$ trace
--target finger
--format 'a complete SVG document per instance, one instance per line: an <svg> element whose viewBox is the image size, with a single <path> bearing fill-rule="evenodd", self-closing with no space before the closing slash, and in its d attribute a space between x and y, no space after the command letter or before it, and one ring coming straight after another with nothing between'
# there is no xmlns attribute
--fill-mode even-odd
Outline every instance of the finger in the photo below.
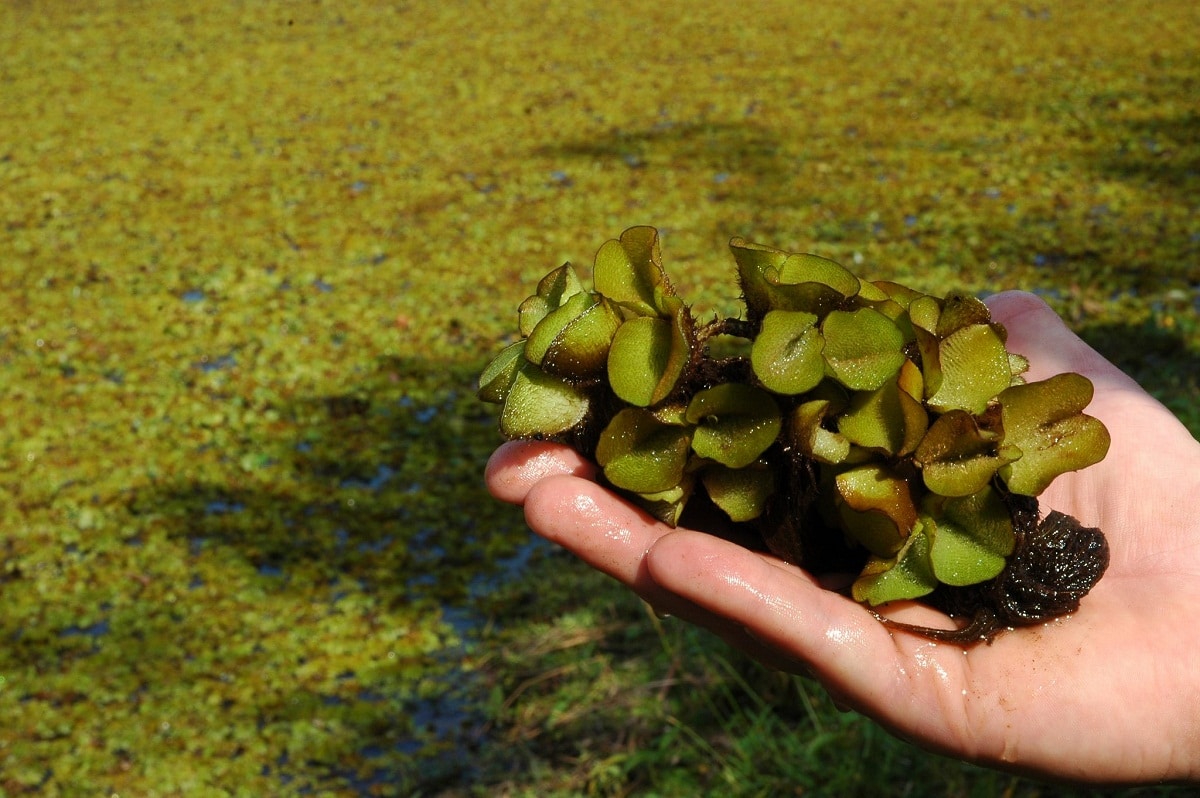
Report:
<svg viewBox="0 0 1200 798"><path fill-rule="evenodd" d="M800 571L725 541L696 533L684 531L660 538L647 554L647 569L654 582L712 613L745 628L756 641L806 665L828 688L860 707L879 701L879 688L896 684L900 670L899 649L890 634L871 614L851 600L821 588Z"/></svg>
<svg viewBox="0 0 1200 798"><path fill-rule="evenodd" d="M1096 393L1086 412L1103 421L1111 436L1111 444L1106 459L1110 467L1086 471L1077 479L1072 475L1055 480L1040 497L1044 507L1059 509L1078 518L1085 525L1102 526L1111 541L1130 535L1140 537L1148 532L1137 523L1127 523L1131 484L1130 474L1150 474L1178 486L1198 448L1196 442L1177 418L1139 385L1070 331L1053 310L1037 297L1022 291L1009 291L988 298L994 319L1008 328L1008 349L1025 355L1031 361L1029 379L1037 379L1072 370L1091 379ZM1185 490L1161 497L1160 502L1190 501ZM1122 548L1114 552L1114 562L1122 561Z"/></svg>
<svg viewBox="0 0 1200 798"><path fill-rule="evenodd" d="M658 585L649 574L645 561L646 552L661 538L677 532L588 479L559 474L542 479L529 490L525 498L526 521L536 533L570 551L586 563L629 586L660 615L669 615L708 629L729 643L774 668L796 672L801 669L801 664L749 635L741 624L716 614L688 599ZM691 533L703 537L704 533Z"/></svg>
<svg viewBox="0 0 1200 798"><path fill-rule="evenodd" d="M743 626L723 616L715 614L691 601L662 588L652 581L650 589L639 592L661 620L678 619L707 630L722 639L725 643L755 659L767 667L796 674L812 675L806 663L785 653L777 647L764 643Z"/></svg>
<svg viewBox="0 0 1200 798"><path fill-rule="evenodd" d="M593 567L634 588L646 586L640 573L642 559L650 546L671 529L592 481L575 476L559 474L542 478L529 489L525 497L525 521L539 535L569 550Z"/></svg>
<svg viewBox="0 0 1200 798"><path fill-rule="evenodd" d="M500 446L489 459L485 473L485 480L489 490L495 498L513 504L523 504L530 487L548 476L567 474L589 479L595 474L596 466L565 445L546 442L521 440L508 442Z"/></svg>
<svg viewBox="0 0 1200 798"><path fill-rule="evenodd" d="M1045 379L1060 373L1073 372L1087 376L1097 388L1141 389L1134 380L1126 375L1068 328L1055 311L1036 295L1021 291L1007 291L991 296L986 300L994 320L1004 325L1008 332L1007 346L1010 351L1024 355L1031 362L1027 377L1030 381Z"/></svg>

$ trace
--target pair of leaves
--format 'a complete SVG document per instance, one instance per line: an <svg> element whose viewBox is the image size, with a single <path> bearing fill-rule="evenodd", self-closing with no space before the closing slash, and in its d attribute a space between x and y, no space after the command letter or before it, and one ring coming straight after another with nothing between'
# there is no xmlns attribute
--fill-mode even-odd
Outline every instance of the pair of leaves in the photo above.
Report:
<svg viewBox="0 0 1200 798"><path fill-rule="evenodd" d="M814 314L820 317L859 293L861 284L858 278L836 262L810 254L794 254L746 242L740 238L733 238L729 244L737 264L739 281L747 308L748 319L752 322L759 322L772 310L797 311Z"/></svg>
<svg viewBox="0 0 1200 798"><path fill-rule="evenodd" d="M788 435L789 442L807 456L825 464L838 464L846 461L852 455L852 446L893 456L908 456L923 439L929 424L929 416L921 402L913 397L913 391L920 392L920 373L910 361L905 360L901 368L900 379L887 381L876 390L854 392L848 402L842 397L826 398L831 392L813 391L814 398L797 405L791 414Z"/></svg>
<svg viewBox="0 0 1200 798"><path fill-rule="evenodd" d="M594 292L639 316L670 316L672 309L666 306L668 299L675 296L675 291L662 265L660 244L657 230L650 227L635 227L627 230L617 239L606 242L597 253L593 268ZM569 302L576 295L585 291L574 269L567 263L542 277L534 295L527 298L519 307L519 329L523 336L530 337L538 324L548 315Z"/></svg>
<svg viewBox="0 0 1200 798"><path fill-rule="evenodd" d="M622 324L622 318L617 308L605 297L587 292L580 292L572 296L561 306L547 313L534 328L526 340L525 357L546 372L571 380L584 380L595 376L604 370L614 338Z"/></svg>
<svg viewBox="0 0 1200 798"><path fill-rule="evenodd" d="M895 554L889 557L872 556L851 589L856 601L877 605L892 601L918 598L931 592L940 584L963 586L991 580L1000 574L1015 546L1015 533L1009 511L997 493L989 487L967 497L948 499L935 498L917 518L910 533Z"/></svg>
<svg viewBox="0 0 1200 798"><path fill-rule="evenodd" d="M500 420L501 433L510 438L558 435L572 429L586 417L591 403L587 393L572 382L590 377L603 370L611 341L621 322L615 307L602 297L585 291L572 267L565 264L548 274L539 282L536 292L522 303L518 312L518 327L526 338L507 347L489 363L480 377L478 396L485 401L503 404Z"/></svg>
<svg viewBox="0 0 1200 798"><path fill-rule="evenodd" d="M500 431L509 439L551 436L567 432L581 423L589 411L590 399L586 391L544 372L525 358L526 340L508 346L490 363L481 376L479 393L480 399L503 404L500 419Z"/></svg>
<svg viewBox="0 0 1200 798"><path fill-rule="evenodd" d="M998 396L1006 443L1020 450L1021 457L999 468L999 475L1012 492L1036 497L1059 475L1098 463L1106 456L1110 443L1109 432L1099 420L1081 412L1092 400L1094 388L1088 378L1072 373L1063 373L1043 381L1012 386Z"/></svg>
<svg viewBox="0 0 1200 798"><path fill-rule="evenodd" d="M593 280L595 291L640 316L669 318L674 314L675 290L663 267L658 232L654 227L640 226L627 229L618 239L606 242L598 251L594 262Z"/></svg>
<svg viewBox="0 0 1200 798"><path fill-rule="evenodd" d="M1102 422L1082 413L1094 394L1090 380L1069 372L1039 382L1018 384L1002 391L997 398L998 409L979 417L955 409L937 418L915 451L915 459L922 467L924 483L932 492L945 496L965 496L979 491L997 474L1011 492L1036 497L1059 475L1095 464L1106 456L1111 439Z"/></svg>
<svg viewBox="0 0 1200 798"><path fill-rule="evenodd" d="M649 407L664 401L674 390L691 362L695 341L694 324L689 310L678 297L662 265L660 243L657 230L644 226L627 229L618 240L607 241L596 254L593 277L596 292L634 315L615 331L607 360L607 374L610 385L618 397L634 406Z"/></svg>
<svg viewBox="0 0 1200 798"><path fill-rule="evenodd" d="M922 394L922 379L920 371L911 361L904 360L897 379L888 381L878 389L855 394L846 410L838 419L838 430L850 443L894 456L910 455L922 441L929 427L929 415L919 398Z"/></svg>
<svg viewBox="0 0 1200 798"><path fill-rule="evenodd" d="M915 461L921 466L924 483L934 493L944 496L965 496L980 490L989 483L1001 467L1020 458L1022 451L1004 440L1003 432L980 424L980 419L965 411L956 409L943 414L935 420L914 452Z"/></svg>
<svg viewBox="0 0 1200 798"><path fill-rule="evenodd" d="M909 316L921 356L926 402L929 407L943 413L958 409L981 415L996 395L1013 383L1015 369L1023 369L1023 360L1012 362L1005 346L1005 333L1002 327L992 323L988 308L977 298L952 293L944 302L928 296L912 300L908 307Z"/></svg>
<svg viewBox="0 0 1200 798"><path fill-rule="evenodd" d="M643 316L627 320L616 330L607 358L607 372L609 383L618 397L632 405L643 407L653 406L665 400L675 389L691 362L694 345L694 329L690 312L677 300L665 303L668 307L675 306L670 318Z"/></svg>
<svg viewBox="0 0 1200 798"><path fill-rule="evenodd" d="M885 315L871 308L860 308L852 311L831 310L821 319L817 314L806 311L773 310L763 316L761 329L752 346L751 363L756 375L766 388L780 394L794 395L811 391L827 376L831 376L847 388L854 390L876 390L894 376L904 361L902 332Z"/></svg>
<svg viewBox="0 0 1200 798"><path fill-rule="evenodd" d="M657 413L641 408L627 408L616 415L602 433L596 451L597 460L611 484L647 496L680 487L694 471L704 468L703 478L710 497L736 520L749 520L761 513L765 500L775 486L771 471L755 463L777 438L781 427L780 410L771 397L759 389L739 383L726 383L697 393L684 409Z"/></svg>

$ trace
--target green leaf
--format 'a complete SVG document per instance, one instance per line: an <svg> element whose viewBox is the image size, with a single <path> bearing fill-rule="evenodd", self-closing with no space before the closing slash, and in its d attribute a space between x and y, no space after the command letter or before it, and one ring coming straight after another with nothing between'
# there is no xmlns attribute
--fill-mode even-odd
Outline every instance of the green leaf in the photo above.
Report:
<svg viewBox="0 0 1200 798"><path fill-rule="evenodd" d="M622 316L614 304L600 295L586 294L595 302L568 323L553 340L547 349L541 363L542 368L550 373L574 379L582 379L594 376L604 371L611 344L616 331L622 323Z"/></svg>
<svg viewBox="0 0 1200 798"><path fill-rule="evenodd" d="M1009 387L999 395L1006 444L1019 448L1022 453L1020 459L1005 465L999 473L1010 490L1023 495L1037 496L1059 475L1095 464L1106 456L1110 443L1109 433L1100 421L1081 412L1091 401L1094 387L1086 377L1067 372L1046 380Z"/></svg>
<svg viewBox="0 0 1200 798"><path fill-rule="evenodd" d="M914 453L914 461L921 467L924 481L928 489L943 496L965 496L982 490L1001 467L1019 457L1021 453L1008 444L1001 446L1001 436L992 430L982 428L975 416L960 410L953 410L941 416L932 424Z"/></svg>
<svg viewBox="0 0 1200 798"><path fill-rule="evenodd" d="M942 310L942 303L938 298L927 295L919 295L910 298L907 307L911 323L916 327L926 331L936 338L937 336L938 323Z"/></svg>
<svg viewBox="0 0 1200 798"><path fill-rule="evenodd" d="M959 586L974 584L992 579L1002 571L1015 546L1015 535L1010 513L996 491L989 487L967 497L943 500L936 518L921 516L932 538L930 557L935 576L944 584Z"/></svg>
<svg viewBox="0 0 1200 798"><path fill-rule="evenodd" d="M678 522L693 491L695 479L686 473L681 483L667 490L655 493L635 494L635 501L649 513L658 520L673 527L677 526Z"/></svg>
<svg viewBox="0 0 1200 798"><path fill-rule="evenodd" d="M675 292L662 265L658 232L654 227L640 226L626 229L617 240L610 240L601 247L595 258L593 277L595 290L619 304L642 316L670 316L670 310L663 307L663 297L674 296Z"/></svg>
<svg viewBox="0 0 1200 798"><path fill-rule="evenodd" d="M777 281L779 285L797 285L812 284L829 288L841 298L847 298L857 295L860 289L859 279L852 273L836 262L813 254L800 253L790 255L778 266Z"/></svg>
<svg viewBox="0 0 1200 798"><path fill-rule="evenodd" d="M872 285L906 310L907 310L913 300L926 296L921 292L895 282L878 280L880 281L873 281Z"/></svg>
<svg viewBox="0 0 1200 798"><path fill-rule="evenodd" d="M1027 372L1030 366L1028 359L1021 355L1010 352L1008 356L1012 380L1011 385L1015 385L1026 384L1022 375Z"/></svg>
<svg viewBox="0 0 1200 798"><path fill-rule="evenodd" d="M606 478L617 487L645 494L666 491L680 484L690 451L690 432L688 428L665 424L657 420L650 412L640 408L628 408L616 414L601 434L596 450L596 460L603 469Z"/></svg>
<svg viewBox="0 0 1200 798"><path fill-rule="evenodd" d="M616 331L608 354L607 371L610 385L619 398L633 405L644 407L660 402L670 394L690 360L691 345L686 336L690 328L681 317L687 310L682 310L673 320L650 317L635 317L624 322Z"/></svg>
<svg viewBox="0 0 1200 798"><path fill-rule="evenodd" d="M930 541L923 527L918 525L895 557L886 559L871 557L852 587L852 596L857 601L875 606L892 601L917 598L933 591L938 583L930 559Z"/></svg>
<svg viewBox="0 0 1200 798"><path fill-rule="evenodd" d="M493 403L502 403L509 391L520 367L525 361L524 355L525 341L523 340L505 347L485 368L479 379L479 386L477 394L481 400Z"/></svg>
<svg viewBox="0 0 1200 798"><path fill-rule="evenodd" d="M922 296L913 299L908 307L908 315L919 353L925 393L922 399L935 394L942 384L942 373L940 363L940 340L936 334L937 324L941 311L941 307L936 297Z"/></svg>
<svg viewBox="0 0 1200 798"><path fill-rule="evenodd" d="M779 269L789 256L787 252L747 242L743 239L734 237L729 244L737 265L739 283L746 306L748 319L753 322L761 320L773 307L774 288L765 275L770 269L777 275Z"/></svg>
<svg viewBox="0 0 1200 798"><path fill-rule="evenodd" d="M991 316L987 305L977 298L961 292L956 291L950 293L942 300L940 313L934 331L938 338L946 338L958 331L969 326L990 324Z"/></svg>
<svg viewBox="0 0 1200 798"><path fill-rule="evenodd" d="M740 383L726 383L698 392L689 403L686 415L687 421L698 426L693 435L692 448L699 456L711 459L733 468L741 468L755 461L776 440L782 425L780 410L771 395L760 389Z"/></svg>
<svg viewBox="0 0 1200 798"><path fill-rule="evenodd" d="M818 257L813 254L790 254L778 268L769 268L763 274L770 288L770 303L775 310L814 313L820 318L858 292L858 279L833 261Z"/></svg>
<svg viewBox="0 0 1200 798"><path fill-rule="evenodd" d="M738 275L750 322L760 321L770 310L802 311L822 316L849 297L855 296L861 287L858 278L836 262L810 254L793 254L733 238L730 243L738 268Z"/></svg>
<svg viewBox="0 0 1200 798"><path fill-rule="evenodd" d="M545 373L532 364L526 363L519 367L505 400L500 419L501 432L508 438L526 438L538 436L551 436L566 432L581 422L587 414L590 402L586 393Z"/></svg>
<svg viewBox="0 0 1200 798"><path fill-rule="evenodd" d="M797 405L791 414L788 433L792 445L804 454L820 462L835 464L845 461L850 452L850 442L841 434L825 428L825 419L834 409L830 400L822 399L816 399Z"/></svg>
<svg viewBox="0 0 1200 798"><path fill-rule="evenodd" d="M927 528L932 530L933 541L930 556L934 574L940 582L954 586L965 586L993 579L1002 571L1006 563L1006 558L982 545L964 529L950 522L938 523L929 518Z"/></svg>
<svg viewBox="0 0 1200 798"><path fill-rule="evenodd" d="M529 334L525 351L526 358L535 365L541 365L546 352L564 328L595 302L588 293L581 292L573 295L563 304L545 315Z"/></svg>
<svg viewBox="0 0 1200 798"><path fill-rule="evenodd" d="M864 465L842 472L835 477L835 488L845 507L838 511L846 525L847 532L875 555L888 557L895 554L916 524L917 512L907 481L894 471L880 465Z"/></svg>
<svg viewBox="0 0 1200 798"><path fill-rule="evenodd" d="M922 403L901 389L898 381L889 381L875 391L855 393L848 409L838 419L838 431L852 443L894 455L904 455L912 452L924 437L929 424L928 414ZM915 366L906 360L904 366L919 374Z"/></svg>
<svg viewBox="0 0 1200 798"><path fill-rule="evenodd" d="M856 297L859 302L865 303L882 311L880 305L887 305L896 307L897 315L904 314L904 308L897 303L891 300L889 294L873 282L859 280ZM891 318L896 318L889 313L885 312Z"/></svg>
<svg viewBox="0 0 1200 798"><path fill-rule="evenodd" d="M824 356L830 370L839 382L854 390L875 390L896 374L905 359L902 349L904 342L902 333L890 319L872 308L862 308L854 311L832 311L826 317L821 328L825 341Z"/></svg>
<svg viewBox="0 0 1200 798"><path fill-rule="evenodd" d="M897 379L897 383L900 389L916 400L922 401L924 397L924 379L921 371L914 362L906 359L902 365Z"/></svg>
<svg viewBox="0 0 1200 798"><path fill-rule="evenodd" d="M536 326L546 315L566 302L573 296L584 290L576 272L570 264L566 263L544 276L537 286L536 294L527 298L519 308L519 328L522 336L528 337Z"/></svg>
<svg viewBox="0 0 1200 798"><path fill-rule="evenodd" d="M959 409L978 414L983 412L990 401L1012 383L1012 369L1004 342L995 326L987 324L973 324L956 330L938 343L938 359L941 379L935 391L927 397L928 406L942 412Z"/></svg>
<svg viewBox="0 0 1200 798"><path fill-rule="evenodd" d="M700 478L711 500L735 522L750 521L760 516L775 489L774 470L765 464L754 463L746 467L734 469L717 464L710 465L701 472Z"/></svg>
<svg viewBox="0 0 1200 798"><path fill-rule="evenodd" d="M821 353L825 343L816 325L818 318L815 314L793 311L770 311L763 319L760 333L754 340L751 350L751 363L755 374L767 389L780 394L798 394L811 390L824 378L825 363Z"/></svg>

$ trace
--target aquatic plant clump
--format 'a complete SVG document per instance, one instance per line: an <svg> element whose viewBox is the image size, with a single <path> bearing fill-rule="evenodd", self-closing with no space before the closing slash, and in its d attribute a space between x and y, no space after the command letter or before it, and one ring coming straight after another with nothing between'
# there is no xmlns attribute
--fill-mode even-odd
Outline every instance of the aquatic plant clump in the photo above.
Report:
<svg viewBox="0 0 1200 798"><path fill-rule="evenodd" d="M936 638L964 643L991 638L1005 627L1035 623L1073 611L1108 566L1104 535L1059 512L1040 517L1036 498L1058 475L1094 464L1106 455L1110 438L1102 423L1082 412L1093 396L1090 380L1068 372L1037 383L1023 380L1028 361L1006 349L1006 332L981 300L959 292L937 298L892 282L863 280L835 262L810 254L793 254L735 239L730 243L745 304L745 318L718 318L701 324L678 296L663 267L658 234L652 227L633 227L598 250L590 291L569 263L549 272L518 310L519 341L506 347L480 375L479 398L502 405L499 422L504 437L562 440L599 464L604 481L671 526L695 515L699 526L767 550L814 573L855 572L851 596L870 607L905 599L920 600L968 621L955 631L887 623Z"/></svg>

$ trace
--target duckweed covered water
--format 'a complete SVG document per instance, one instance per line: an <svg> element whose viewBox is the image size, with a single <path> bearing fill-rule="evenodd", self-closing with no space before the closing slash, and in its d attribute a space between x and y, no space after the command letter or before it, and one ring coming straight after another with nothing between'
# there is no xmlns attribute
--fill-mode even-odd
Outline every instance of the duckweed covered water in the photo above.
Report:
<svg viewBox="0 0 1200 798"><path fill-rule="evenodd" d="M223 3L99 0L87 4L11 2L0 8L0 433L0 717L0 791L11 795L406 794L456 783L478 700L458 677L480 662L465 637L474 579L528 541L519 512L490 502L479 482L483 462L497 439L493 417L473 399L475 375L505 340L530 280L567 259L587 265L596 243L635 223L662 228L684 293L706 309L734 306L722 252L733 235L826 255L920 288L1037 289L1196 429L1198 208L1196 4L1006 6L862 3L850 7L661 2L652 5Z"/></svg>

